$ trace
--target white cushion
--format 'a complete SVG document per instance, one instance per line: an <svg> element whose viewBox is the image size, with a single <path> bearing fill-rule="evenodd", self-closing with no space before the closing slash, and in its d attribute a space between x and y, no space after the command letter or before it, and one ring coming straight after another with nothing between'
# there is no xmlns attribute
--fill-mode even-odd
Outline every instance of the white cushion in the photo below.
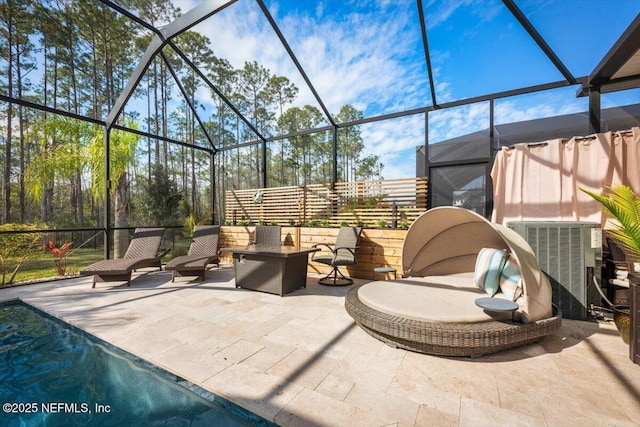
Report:
<svg viewBox="0 0 640 427"><path fill-rule="evenodd" d="M358 291L358 297L366 305L381 312L405 318L433 323L474 323L498 320L511 320L511 313L487 312L475 305L475 299L486 296L483 291L475 286L472 272L443 276L430 276L422 278L411 278L371 282L360 287Z"/></svg>

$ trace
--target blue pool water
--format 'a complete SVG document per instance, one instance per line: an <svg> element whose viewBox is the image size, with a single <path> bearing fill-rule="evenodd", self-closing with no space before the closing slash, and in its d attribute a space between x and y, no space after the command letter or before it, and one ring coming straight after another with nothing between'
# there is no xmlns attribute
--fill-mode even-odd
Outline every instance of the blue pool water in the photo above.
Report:
<svg viewBox="0 0 640 427"><path fill-rule="evenodd" d="M0 412L0 426L225 426L276 426L269 422L156 367L125 353L31 307L21 303L0 304L0 402L3 406Z"/></svg>

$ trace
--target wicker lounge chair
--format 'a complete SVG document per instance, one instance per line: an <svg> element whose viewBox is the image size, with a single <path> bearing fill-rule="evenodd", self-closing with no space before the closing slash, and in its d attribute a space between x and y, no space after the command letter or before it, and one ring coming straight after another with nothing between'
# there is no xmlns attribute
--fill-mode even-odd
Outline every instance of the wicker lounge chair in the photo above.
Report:
<svg viewBox="0 0 640 427"><path fill-rule="evenodd" d="M96 282L121 281L126 281L128 286L130 286L131 274L136 269L147 267L158 267L161 271L161 259L162 255L158 255L164 232L164 228L136 228L133 237L123 258L115 259L109 259L97 262L86 267L80 271L81 275L94 275L92 288L95 288Z"/></svg>
<svg viewBox="0 0 640 427"><path fill-rule="evenodd" d="M340 286L349 285L353 283L352 279L343 275L339 270L339 266L345 266L357 264L356 252L359 246L360 237L362 229L361 227L341 227L334 246L323 244L317 244L313 246L315 248L319 246L325 246L331 253L321 252L314 253L312 261L322 263L332 267L331 272L317 281L321 284L326 285Z"/></svg>
<svg viewBox="0 0 640 427"><path fill-rule="evenodd" d="M561 313L551 302L551 289L548 279L539 268L533 252L525 240L512 230L499 224L495 224L468 210L451 207L433 208L418 218L408 230L403 247L402 264L404 279L373 282L349 290L345 299L345 308L359 326L370 335L392 346L424 353L449 356L479 356L538 341L561 326ZM506 249L516 263L521 275L522 296L516 300L519 306L515 322L509 313L490 312L475 306L474 301L480 297L489 297L473 283L477 254L483 247Z"/></svg>
<svg viewBox="0 0 640 427"><path fill-rule="evenodd" d="M220 226L195 226L193 234L193 240L190 246L188 255L179 256L171 260L166 264L165 269L173 272L172 277L172 283L176 276L197 276L204 282L206 267L210 264L215 264L219 265L218 252L218 247Z"/></svg>

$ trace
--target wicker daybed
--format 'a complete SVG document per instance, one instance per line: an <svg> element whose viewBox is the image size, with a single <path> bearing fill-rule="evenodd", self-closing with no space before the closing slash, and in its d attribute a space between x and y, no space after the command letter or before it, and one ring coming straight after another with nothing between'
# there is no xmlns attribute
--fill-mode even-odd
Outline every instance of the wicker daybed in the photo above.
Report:
<svg viewBox="0 0 640 427"><path fill-rule="evenodd" d="M492 223L470 211L453 207L442 207L429 210L415 221L407 232L402 253L403 279L373 282L351 289L346 295L345 308L361 328L370 335L392 346L424 353L448 356L480 356L535 342L558 329L561 324L561 313L551 302L551 289L548 279L539 268L531 248L518 234L504 226ZM520 306L513 321L510 313L495 313L484 311L473 304L475 299L487 295L473 283L473 273L478 253L484 247L506 249L517 264L522 278L522 296L515 301ZM495 298L505 298L499 292Z"/></svg>

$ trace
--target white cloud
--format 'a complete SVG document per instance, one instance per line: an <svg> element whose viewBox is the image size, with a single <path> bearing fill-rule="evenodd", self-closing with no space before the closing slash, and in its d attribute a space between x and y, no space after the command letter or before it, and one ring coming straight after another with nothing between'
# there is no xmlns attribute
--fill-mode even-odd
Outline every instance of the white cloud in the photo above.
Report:
<svg viewBox="0 0 640 427"><path fill-rule="evenodd" d="M489 102L482 102L463 106L436 111L429 113L429 139L431 143L438 142L489 128Z"/></svg>
<svg viewBox="0 0 640 427"><path fill-rule="evenodd" d="M463 8L470 8L470 12L477 17L480 22L486 22L490 21L499 14L503 7L497 0L449 0L445 1L431 0L424 6L427 24L430 28L434 28L447 22L456 11Z"/></svg>
<svg viewBox="0 0 640 427"><path fill-rule="evenodd" d="M364 155L377 155L384 166L382 174L386 179L415 176L415 150L417 146L424 144L424 115L420 114L400 118L361 125L361 135L365 144Z"/></svg>
<svg viewBox="0 0 640 427"><path fill-rule="evenodd" d="M428 102L428 85L422 57L418 56L418 63L408 64L407 59L415 56L416 47L421 43L415 12L406 7L416 8L414 4L400 5L396 2L389 2L386 10L370 9L337 16L325 16L324 4L320 3L310 13L316 16L298 13L280 16L277 4L271 11L280 28L287 37L292 49L329 111L334 114L346 103L357 104L368 116L422 106ZM217 56L227 59L236 68L241 68L245 61L256 61L276 74L286 76L301 90L294 105L317 105L315 99L262 13L254 2L241 0L194 28L212 40L212 48Z"/></svg>
<svg viewBox="0 0 640 427"><path fill-rule="evenodd" d="M495 124L511 123L536 119L584 112L588 110L587 98L576 98L575 93L576 89L573 87L565 88L500 100L495 101Z"/></svg>

